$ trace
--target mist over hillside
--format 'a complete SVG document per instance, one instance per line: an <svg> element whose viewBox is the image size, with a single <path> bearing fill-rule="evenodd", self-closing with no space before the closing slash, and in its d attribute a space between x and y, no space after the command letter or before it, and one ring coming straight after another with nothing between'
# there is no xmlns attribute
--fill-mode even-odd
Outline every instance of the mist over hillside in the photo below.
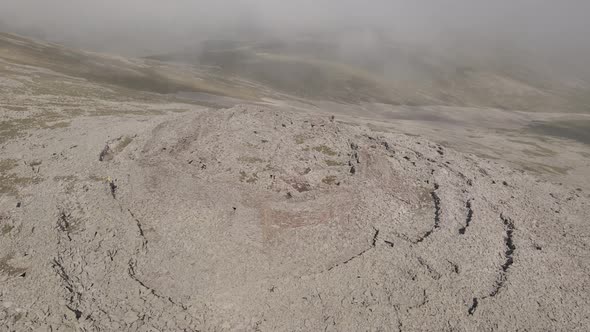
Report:
<svg viewBox="0 0 590 332"><path fill-rule="evenodd" d="M507 1L431 0L409 1L396 0L342 1L328 0L312 1L231 0L222 2L177 0L164 2L153 0L87 1L58 0L49 2L38 0L7 0L0 3L0 22L7 30L45 38L75 46L104 51L142 56L194 46L199 41L207 39L282 37L326 31L345 31L350 28L377 29L397 41L421 44L444 50L450 54L478 51L486 54L493 53L502 56L498 49L534 52L535 56L554 59L558 62L581 66L589 54L590 43L585 36L590 27L587 17L590 7L588 1L570 1L564 2L525 0ZM352 41L362 48L362 41L357 39L358 35L352 34Z"/></svg>
<svg viewBox="0 0 590 332"><path fill-rule="evenodd" d="M558 4L553 2L528 0L508 1L427 0L415 1L307 1L232 0L221 2L176 0L169 2L128 0L124 1L24 1L5 1L0 4L0 28L81 49L208 66L220 69L220 75L234 75L299 97L349 102L378 102L396 105L433 105L489 107L530 111L587 112L590 108L590 67L586 62L590 56L590 42L584 36L590 25L584 14L590 11L590 5L581 1Z"/></svg>
<svg viewBox="0 0 590 332"><path fill-rule="evenodd" d="M0 331L521 331L583 331L590 323L590 84L588 3L580 1L372 0L365 1L157 0L4 0L0 2Z"/></svg>

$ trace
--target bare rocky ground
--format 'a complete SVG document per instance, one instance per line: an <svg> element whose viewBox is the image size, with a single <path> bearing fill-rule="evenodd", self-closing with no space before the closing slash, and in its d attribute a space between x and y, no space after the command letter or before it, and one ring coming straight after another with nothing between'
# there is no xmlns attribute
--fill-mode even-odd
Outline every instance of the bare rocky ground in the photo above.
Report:
<svg viewBox="0 0 590 332"><path fill-rule="evenodd" d="M254 106L239 106L232 109L131 117L72 120L70 127L35 132L35 139L17 139L3 146L3 155L19 156L23 161L12 170L19 176L35 179L15 196L4 196L0 204L2 215L0 321L4 330L138 330L222 330L583 330L590 324L588 195L585 191L547 183L527 174L472 155L461 154L421 138L377 132L362 126L351 126L326 117L280 111Z"/></svg>
<svg viewBox="0 0 590 332"><path fill-rule="evenodd" d="M223 109L209 108L168 95L139 92L62 73L42 67L1 60L6 49L0 49L0 320L1 331L361 331L472 331L476 330L585 331L590 323L590 280L588 146L571 141L543 139L527 134L512 136L531 121L559 115L458 108L387 108L383 105L346 106L333 103L266 100ZM238 99L193 93L209 104L232 105ZM514 169L522 164L535 172ZM492 133L499 126L506 137Z"/></svg>
<svg viewBox="0 0 590 332"><path fill-rule="evenodd" d="M274 107L278 106L311 113L335 114L342 120L352 125L361 124L380 132L396 132L429 139L461 152L476 154L483 158L501 161L516 169L524 170L548 181L590 190L590 141L583 141L533 130L535 124L562 121L573 128L562 128L562 135L576 130L575 124L582 124L586 136L590 138L590 129L586 129L590 121L590 115L559 112L528 112L477 107L448 107L438 106L420 107L398 106L370 103L359 105L345 105L330 102L298 103L275 100L268 100L267 104Z"/></svg>

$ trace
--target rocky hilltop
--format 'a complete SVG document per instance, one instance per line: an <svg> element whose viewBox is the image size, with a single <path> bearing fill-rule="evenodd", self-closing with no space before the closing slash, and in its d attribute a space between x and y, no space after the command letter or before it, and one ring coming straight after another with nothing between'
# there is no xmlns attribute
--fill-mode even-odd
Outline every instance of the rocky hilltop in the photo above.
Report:
<svg viewBox="0 0 590 332"><path fill-rule="evenodd" d="M70 127L36 131L34 139L17 139L4 145L3 153L26 161L9 166L14 179L32 178L19 193L0 200L0 326L7 330L151 331L155 330L214 331L237 330L265 331L452 330L583 330L590 325L590 249L589 201L587 192L545 182L499 163L460 153L420 137L374 131L360 124L343 123L337 118L244 105L228 109L122 117L117 120L81 118L72 120Z"/></svg>

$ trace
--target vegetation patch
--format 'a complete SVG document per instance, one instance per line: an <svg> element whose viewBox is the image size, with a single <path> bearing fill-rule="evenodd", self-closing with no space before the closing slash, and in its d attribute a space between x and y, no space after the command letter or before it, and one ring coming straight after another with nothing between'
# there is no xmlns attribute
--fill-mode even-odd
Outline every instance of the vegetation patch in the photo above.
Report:
<svg viewBox="0 0 590 332"><path fill-rule="evenodd" d="M61 182L72 182L77 180L78 179L77 176L73 175L65 175L61 176L54 176L53 179L54 181Z"/></svg>
<svg viewBox="0 0 590 332"><path fill-rule="evenodd" d="M13 119L0 122L0 143L2 143L23 135L26 130L35 129L52 129L69 127L70 123L66 121L62 121L63 117L56 113L48 112L42 115L37 115L21 119Z"/></svg>
<svg viewBox="0 0 590 332"><path fill-rule="evenodd" d="M29 110L28 109L28 107L24 106L5 105L4 105L1 107L12 111L18 112L25 111Z"/></svg>
<svg viewBox="0 0 590 332"><path fill-rule="evenodd" d="M299 145L304 143L306 138L304 135L300 134L299 134L295 136L295 143Z"/></svg>
<svg viewBox="0 0 590 332"><path fill-rule="evenodd" d="M528 130L538 134L573 140L590 145L590 120L580 120L576 121L567 121L545 122L534 122L528 126Z"/></svg>
<svg viewBox="0 0 590 332"><path fill-rule="evenodd" d="M291 186L300 193L309 191L311 190L311 186L306 182L300 182L296 181L292 183L291 182Z"/></svg>
<svg viewBox="0 0 590 332"><path fill-rule="evenodd" d="M244 182L252 184L257 182L258 178L257 174L255 173L251 174L253 175L249 175L244 171L240 171L240 182Z"/></svg>
<svg viewBox="0 0 590 332"><path fill-rule="evenodd" d="M21 275L27 271L25 268L15 267L10 264L10 262L13 258L13 254L8 254L0 259L0 273L9 276L9 277L13 277Z"/></svg>
<svg viewBox="0 0 590 332"><path fill-rule="evenodd" d="M336 176L332 175L328 176L327 176L322 179L322 182L328 185L332 185L336 184L337 178Z"/></svg>
<svg viewBox="0 0 590 332"><path fill-rule="evenodd" d="M325 162L327 165L332 167L333 166L344 166L345 164L341 162L327 159L326 158Z"/></svg>
<svg viewBox="0 0 590 332"><path fill-rule="evenodd" d="M259 158L255 157L247 157L243 156L238 158L239 161L242 162L250 164L259 163L264 163L265 161Z"/></svg>
<svg viewBox="0 0 590 332"><path fill-rule="evenodd" d="M95 182L106 182L108 177L104 176L100 176L93 174L92 174L88 176L88 180Z"/></svg>
<svg viewBox="0 0 590 332"><path fill-rule="evenodd" d="M564 167L553 166L544 164L529 162L525 164L521 164L521 166L524 170L535 173L542 174L547 174L566 175L570 168Z"/></svg>
<svg viewBox="0 0 590 332"><path fill-rule="evenodd" d="M4 224L0 230L0 232L2 235L6 235L11 232L14 228L14 225Z"/></svg>
<svg viewBox="0 0 590 332"><path fill-rule="evenodd" d="M321 146L313 147L313 150L324 154L330 156L335 156L338 154L330 148L325 145L319 145Z"/></svg>
<svg viewBox="0 0 590 332"><path fill-rule="evenodd" d="M12 169L18 166L18 161L14 159L4 159L0 160L0 174L3 174Z"/></svg>
<svg viewBox="0 0 590 332"><path fill-rule="evenodd" d="M521 144L527 145L532 147L535 149L526 149L522 150L522 152L528 155L533 156L545 157L546 156L555 156L556 152L552 150L542 146L534 142L526 141L515 139L508 139L508 141Z"/></svg>
<svg viewBox="0 0 590 332"><path fill-rule="evenodd" d="M120 140L115 150L118 153L124 150L133 140L133 138L128 136L123 136Z"/></svg>
<svg viewBox="0 0 590 332"><path fill-rule="evenodd" d="M20 177L15 174L10 174L6 175L0 175L0 194L4 194L12 196L18 196L19 188L33 184L41 183L42 179L40 178L24 177Z"/></svg>

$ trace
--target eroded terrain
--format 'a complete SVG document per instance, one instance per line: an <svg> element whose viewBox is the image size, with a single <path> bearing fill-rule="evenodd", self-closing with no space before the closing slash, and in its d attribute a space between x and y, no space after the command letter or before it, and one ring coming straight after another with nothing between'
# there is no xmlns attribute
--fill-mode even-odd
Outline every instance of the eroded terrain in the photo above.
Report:
<svg viewBox="0 0 590 332"><path fill-rule="evenodd" d="M590 281L588 147L576 136L571 141L548 136L527 128L536 121L583 124L584 114L531 113L481 108L395 106L371 103L355 105L297 99L267 90L273 98L250 99L230 93L215 97L210 90L171 94L159 94L34 65L19 63L0 56L0 113L0 325L2 330L93 331L128 330L132 331L319 330L331 331L382 330L584 330L589 324Z"/></svg>
<svg viewBox="0 0 590 332"><path fill-rule="evenodd" d="M529 175L471 155L465 155L420 138L399 134L384 134L331 119L241 105L232 109L152 116L146 121L131 119L118 123L76 120L73 128L52 131L45 147L27 143L26 161L34 156L44 162L17 166L17 171L39 180L2 202L2 230L3 322L7 328L50 327L54 330L173 329L199 330L282 329L295 330L422 329L581 329L588 324L588 223L588 193L544 182Z"/></svg>

